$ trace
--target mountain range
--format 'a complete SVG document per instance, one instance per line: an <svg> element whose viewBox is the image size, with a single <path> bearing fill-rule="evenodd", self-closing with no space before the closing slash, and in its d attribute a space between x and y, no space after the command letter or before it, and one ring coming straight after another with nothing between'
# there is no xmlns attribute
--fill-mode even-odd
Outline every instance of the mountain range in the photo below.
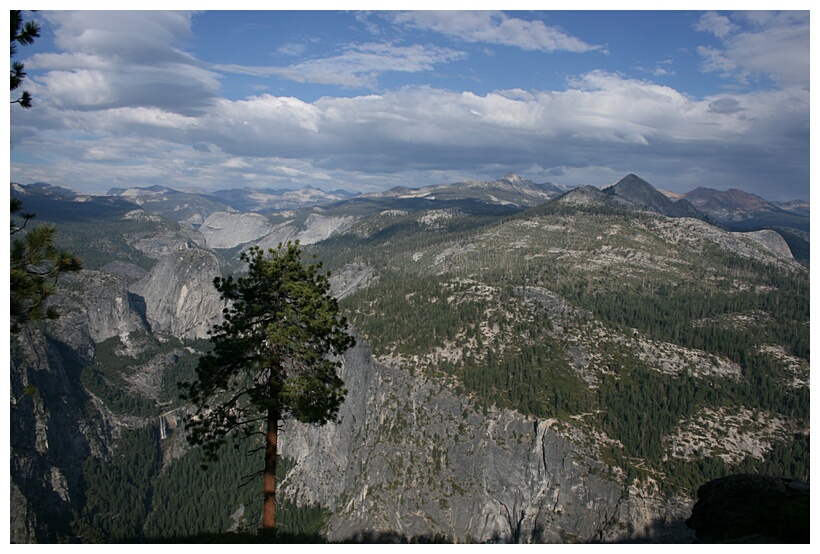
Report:
<svg viewBox="0 0 820 554"><path fill-rule="evenodd" d="M633 174L606 188L539 185L509 174L493 182L473 181L355 196L306 190L288 197L286 191L198 193L161 187L110 190L106 196L89 196L45 184L12 185L12 192L39 221L55 223L61 245L83 258L85 270L61 279L53 300L63 315L57 320L29 326L11 339L11 542L126 542L180 540L257 528L261 512L258 457L245 447L221 451L219 461L202 472L200 453L187 445L181 417L191 409L179 398L178 381L189 379L223 308L212 278L241 272L240 250L297 239L332 272L331 284L359 342L344 358L341 374L348 392L338 423L317 428L288 421L281 435L281 523L288 532L317 534L328 541L565 542L692 542L695 534L687 525L700 485L733 473L767 473L792 480L809 481L809 288L807 215L734 193L723 197L701 189L674 199ZM744 232L729 226L756 222L761 226Z"/></svg>
<svg viewBox="0 0 820 554"><path fill-rule="evenodd" d="M778 205L767 201L758 196L735 189L730 189L723 191L699 187L694 190L683 195L682 198L689 201L697 209L707 214L714 219L739 230L768 225L776 225L794 227L808 231L808 222L804 218L808 218L808 203L795 201Z"/></svg>
<svg viewBox="0 0 820 554"><path fill-rule="evenodd" d="M188 220L198 225L210 214L217 211L253 212L272 215L284 211L300 210L314 206L330 208L348 207L352 199L357 205L370 203L378 207L407 205L411 209L438 204L474 201L482 204L517 209L530 207L555 198L575 188L548 182L539 184L511 173L495 181L467 181L414 188L399 187L376 193L356 194L339 189L331 192L308 186L298 190L276 189L224 189L208 193L194 190L179 191L162 185L124 189L111 187L105 196L89 196L43 183L36 183L25 187L12 183L13 192L24 195L35 193L35 197L70 199L78 201L119 198L175 220ZM720 190L699 187L687 193L676 193L657 189L636 175L629 174L614 184L600 189L654 211L672 216L710 217L712 221L737 230L779 226L808 230L809 204L802 201L775 203L737 189Z"/></svg>

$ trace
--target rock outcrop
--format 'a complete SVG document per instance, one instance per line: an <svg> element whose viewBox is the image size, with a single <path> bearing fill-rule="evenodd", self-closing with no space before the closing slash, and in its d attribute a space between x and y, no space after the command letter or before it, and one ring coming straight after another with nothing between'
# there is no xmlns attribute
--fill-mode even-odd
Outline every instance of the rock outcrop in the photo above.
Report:
<svg viewBox="0 0 820 554"><path fill-rule="evenodd" d="M207 242L208 247L221 249L232 248L240 245L253 243L264 249L277 247L279 243L298 240L303 244L313 244L351 227L356 221L355 216L327 216L319 214L309 214L302 225L289 221L273 225L264 215L253 213L242 213L218 212L209 216L202 224L199 229Z"/></svg>
<svg viewBox="0 0 820 554"><path fill-rule="evenodd" d="M352 216L327 216L313 213L307 216L302 226L298 226L292 221L277 226L268 234L257 241L256 245L264 249L277 248L279 244L297 240L303 245L315 244L335 234L349 229L355 222L356 218Z"/></svg>
<svg viewBox="0 0 820 554"><path fill-rule="evenodd" d="M367 288L378 280L378 275L376 270L366 264L358 263L352 263L345 266L338 271L332 274L329 280L333 296L340 300L356 292Z"/></svg>
<svg viewBox="0 0 820 554"><path fill-rule="evenodd" d="M743 235L755 241L779 257L789 260L793 260L794 258L788 245L781 235L772 230L762 230L744 233Z"/></svg>
<svg viewBox="0 0 820 554"><path fill-rule="evenodd" d="M220 275L219 265L215 256L210 252L196 248L177 250L160 259L147 275L131 287L132 292L140 297L145 305L145 316L153 331L167 333L183 339L204 338L215 323L220 320L223 304L213 284L214 278Z"/></svg>
<svg viewBox="0 0 820 554"><path fill-rule="evenodd" d="M115 336L141 331L147 331L148 325L145 319L145 309L142 301L128 290L128 280L120 275L91 270L83 270L76 274L68 274L61 277L61 285L53 302L61 313L61 317L52 323L52 327L58 328L61 339L84 359L93 360L94 344Z"/></svg>
<svg viewBox="0 0 820 554"><path fill-rule="evenodd" d="M302 244L313 244L328 238L337 233L345 231L355 223L357 217L351 216L327 216L316 214L311 214L306 218L305 225L305 229L299 234L298 238Z"/></svg>
<svg viewBox="0 0 820 554"><path fill-rule="evenodd" d="M698 543L810 543L810 508L809 483L765 475L749 474L736 474L710 481L698 489L698 500L686 525L695 530Z"/></svg>
<svg viewBox="0 0 820 554"><path fill-rule="evenodd" d="M84 340L76 340L83 330L79 330L66 337L61 337L61 329L70 330L70 325L53 329L53 335L47 335L36 329L26 328L12 337L10 412L11 528L10 541L14 543L54 542L71 534L70 524L82 496L82 463L92 452L103 453L112 442L114 430L104 418L95 418L86 405L90 397L82 386L79 376L80 369L87 361L82 358L93 355L93 342L86 336ZM72 341L80 343L71 347L67 343Z"/></svg>
<svg viewBox="0 0 820 554"><path fill-rule="evenodd" d="M260 239L273 230L273 226L265 215L254 213L217 212L208 216L202 223L199 229L210 248L231 248Z"/></svg>

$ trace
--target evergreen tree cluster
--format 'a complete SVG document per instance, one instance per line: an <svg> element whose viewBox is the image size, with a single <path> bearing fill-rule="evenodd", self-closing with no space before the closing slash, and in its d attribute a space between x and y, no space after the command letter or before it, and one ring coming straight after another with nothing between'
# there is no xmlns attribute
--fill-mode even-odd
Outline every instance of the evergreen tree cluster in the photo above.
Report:
<svg viewBox="0 0 820 554"><path fill-rule="evenodd" d="M397 237L379 242L368 238L368 251L352 246L353 237L344 238L356 259L337 257L339 263L354 261L379 269L379 283L344 300L343 305L377 355L408 360L407 368L420 368L432 376L444 373L457 377L465 392L486 407L502 406L544 418L596 413L587 423L604 431L623 448L609 451L610 459L633 474L670 475L669 467L680 468L681 477L668 477L668 487L693 490L709 476L763 466L781 475L805 478L802 465L781 456L782 444L774 448L762 462L752 457L731 467L722 461L686 461L667 457L662 440L702 408L746 407L809 425L809 387L790 385L795 373L769 346L775 345L807 369L809 360L809 272L768 264L704 244L699 251L663 241L644 231L664 224L655 217L613 210L540 207L458 235ZM599 343L600 354L609 362L592 389L571 369L567 359L568 345L557 339L545 310L522 300L527 286L551 290L589 316L570 316L569 324L580 334L592 319L629 336L636 331L650 340L695 350L738 364L742 378L662 373L613 343ZM621 266L578 269L576 262L604 249L621 258ZM808 458L800 433L795 440L795 459ZM320 247L321 256L335 254Z"/></svg>
<svg viewBox="0 0 820 554"><path fill-rule="evenodd" d="M153 493L153 482L161 468L162 455L158 445L156 427L146 427L141 429L126 430L117 442L111 460L92 456L88 457L83 465L82 472L84 484L84 505L77 519L77 535L89 542L114 542L129 541L142 536L144 523L152 507Z"/></svg>
<svg viewBox="0 0 820 554"><path fill-rule="evenodd" d="M159 440L157 425L152 424L142 428L124 431L115 444L114 453L108 458L89 456L83 466L84 499L73 524L76 534L82 541L95 543L200 541L201 537L234 533L253 535L257 532L262 513L261 482L258 460L248 449L226 444L219 450L219 461L211 462L207 471L202 470L203 457L201 451L191 450L179 458L167 460L163 465L163 452L169 445ZM328 517L327 510L317 505L296 506L284 493L279 509L279 527L281 531L295 535L316 535ZM279 465L281 480L294 465L284 458Z"/></svg>

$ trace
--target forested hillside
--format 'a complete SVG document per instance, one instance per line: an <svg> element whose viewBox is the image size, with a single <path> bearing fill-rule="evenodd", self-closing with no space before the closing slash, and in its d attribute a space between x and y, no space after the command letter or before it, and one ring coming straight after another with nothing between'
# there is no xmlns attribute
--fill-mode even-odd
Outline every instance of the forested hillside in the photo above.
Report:
<svg viewBox="0 0 820 554"><path fill-rule="evenodd" d="M677 541L691 539L683 523L700 484L736 472L758 472L809 481L809 255L796 262L787 245L809 243L801 232L731 232L694 217L671 218L614 195L582 189L527 209L485 203L470 182L469 197L458 198L452 186L441 202L402 190L380 196L354 198L311 211L265 215L273 228L286 223L306 227L319 218L345 218L346 224L304 248L325 264L361 346L344 358L343 373L349 393L340 424L317 428L288 423L283 433L279 522L280 530L345 540L375 539L534 542ZM203 317L218 317L222 307L202 285L236 270L239 251L266 238L228 248L211 248L196 223L166 219L167 205L153 213L119 197L74 201L65 191L26 197L41 221L56 222L61 245L83 258L85 270L62 281L54 302L63 307L60 320L32 325L11 340L12 541L17 542L108 542L177 541L206 534L257 530L261 514L260 444L228 444L205 470L201 453L186 444L182 419L190 408L180 399L178 382L191 379L198 359L211 345L199 326L184 337L173 334L173 312L156 306L194 306ZM530 194L519 205L533 205Z"/></svg>
<svg viewBox="0 0 820 554"><path fill-rule="evenodd" d="M463 234L415 233L385 240L361 239L352 234L327 241L316 252L342 265L354 252L356 260L376 268L379 283L344 300L353 321L383 362L451 381L480 405L506 407L539 418L556 418L605 434L601 455L630 473L650 475L671 489L693 491L705 480L734 471L768 471L801 479L808 479L809 363L809 276L797 263L775 257L741 234L718 234L706 223L612 209L555 209L538 208ZM735 450L717 435L693 440L686 428L710 414L756 421L775 418L786 423L765 440L770 442L758 450ZM676 451L674 441L700 440L699 447Z"/></svg>

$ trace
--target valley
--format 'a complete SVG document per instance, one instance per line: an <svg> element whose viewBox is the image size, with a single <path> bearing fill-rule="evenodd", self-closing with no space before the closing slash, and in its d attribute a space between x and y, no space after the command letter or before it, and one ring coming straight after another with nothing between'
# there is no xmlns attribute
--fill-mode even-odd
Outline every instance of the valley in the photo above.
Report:
<svg viewBox="0 0 820 554"><path fill-rule="evenodd" d="M200 453L186 445L182 417L190 408L179 397L178 382L192 377L197 358L209 348L207 333L223 312L212 278L238 272L240 251L295 239L332 272L331 285L359 342L343 358L341 374L348 392L338 423L316 428L289 420L281 436L281 528L292 533L317 534L329 541L409 541L551 543L584 542L693 542L694 534L686 525L699 485L732 473L762 473L809 482L809 272L808 207L736 201L706 190L672 199L633 174L608 189L538 184L510 175L486 184L474 181L356 196L336 191L195 194L166 188L115 190L97 198L42 184L11 187L38 221L56 223L61 245L84 259L84 271L63 278L53 300L63 314L58 320L32 325L11 338L12 542L136 542L256 529L261 515L260 457L249 443L226 451L203 472Z"/></svg>

